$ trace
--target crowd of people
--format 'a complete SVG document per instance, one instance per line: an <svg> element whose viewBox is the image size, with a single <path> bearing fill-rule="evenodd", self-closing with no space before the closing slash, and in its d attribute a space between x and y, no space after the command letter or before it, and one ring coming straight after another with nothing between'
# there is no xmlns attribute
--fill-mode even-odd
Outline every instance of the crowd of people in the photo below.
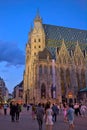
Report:
<svg viewBox="0 0 87 130"><path fill-rule="evenodd" d="M58 117L58 115L63 115L63 120L66 124L67 121L69 124L69 130L73 130L74 128L74 116L87 117L87 106L85 104L81 103L77 103L73 104L71 103L67 104L66 102L58 104L56 103L52 103L48 101L48 102L44 104L45 103L38 103L38 105L34 104L30 105L31 104L23 105L25 107L27 108L27 111L29 111L31 107L32 117L32 119L35 120L37 120L39 128L39 130L42 130L43 122L45 122L46 128L46 130L53 130L53 127L57 121ZM13 101L13 102L10 103L9 106L7 104L5 104L3 105L4 115L7 115L7 108L9 107L10 111L9 113L11 117L11 121L14 122L19 122L20 115L21 109L22 111L21 107L22 105L21 105Z"/></svg>
<svg viewBox="0 0 87 130"><path fill-rule="evenodd" d="M21 109L21 105L13 101L8 105L7 103L6 103L0 106L0 111L3 110L5 117L7 114L9 108L9 114L11 117L11 121L14 122L16 121L17 123L19 120Z"/></svg>
<svg viewBox="0 0 87 130"><path fill-rule="evenodd" d="M67 104L66 102L62 103L59 104L59 105L55 103L56 104L52 104L49 102L45 103L47 104L42 104L40 102L37 106L33 105L32 106L32 119L34 119L34 121L37 117L38 127L39 125L39 130L42 130L43 121L45 121L46 126L46 130L51 130L53 129L53 125L55 125L55 123L57 120L57 118L59 114L63 115L64 119L63 117L64 122L68 122L69 124L69 130L73 130L74 128L74 116L78 116L85 117L87 116L87 109L86 105L79 103L75 103L74 105L71 103Z"/></svg>
<svg viewBox="0 0 87 130"><path fill-rule="evenodd" d="M17 123L19 120L21 109L21 105L17 104L19 103L11 102L10 105L10 110L11 120L13 123L16 119Z"/></svg>

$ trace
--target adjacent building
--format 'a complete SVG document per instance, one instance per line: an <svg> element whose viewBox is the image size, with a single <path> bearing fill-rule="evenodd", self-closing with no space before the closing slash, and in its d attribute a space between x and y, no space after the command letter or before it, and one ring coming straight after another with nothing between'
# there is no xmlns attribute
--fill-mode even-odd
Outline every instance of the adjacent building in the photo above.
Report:
<svg viewBox="0 0 87 130"><path fill-rule="evenodd" d="M2 103L3 101L3 103L7 102L8 98L8 96L9 92L7 88L4 80L2 80L4 79L0 77L0 103Z"/></svg>
<svg viewBox="0 0 87 130"><path fill-rule="evenodd" d="M22 81L14 87L13 95L13 99L12 100L20 104L24 103L23 102L23 81Z"/></svg>
<svg viewBox="0 0 87 130"><path fill-rule="evenodd" d="M45 102L48 100L59 102L65 101L70 102L70 101L74 102L79 99L78 98L78 91L86 86L87 86L87 30L83 30L72 28L58 26L47 24L43 24L42 20L38 12L34 20L34 25L33 29L32 26L28 36L28 40L26 46L26 59L24 75L24 97L25 103L32 103Z"/></svg>

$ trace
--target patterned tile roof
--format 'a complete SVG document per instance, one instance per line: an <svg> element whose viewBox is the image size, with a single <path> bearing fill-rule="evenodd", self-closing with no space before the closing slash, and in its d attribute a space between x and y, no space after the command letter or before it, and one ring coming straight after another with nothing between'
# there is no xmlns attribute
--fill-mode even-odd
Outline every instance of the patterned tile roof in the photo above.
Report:
<svg viewBox="0 0 87 130"><path fill-rule="evenodd" d="M60 26L49 25L47 24L43 24L44 32L45 30L46 40L46 46L54 57L55 55L55 49L56 47L60 47L63 39L64 39L66 45L68 49L73 50L75 46L77 41L79 42L77 43L79 43L82 50L86 49L87 51L87 30L82 30L73 28L69 28Z"/></svg>

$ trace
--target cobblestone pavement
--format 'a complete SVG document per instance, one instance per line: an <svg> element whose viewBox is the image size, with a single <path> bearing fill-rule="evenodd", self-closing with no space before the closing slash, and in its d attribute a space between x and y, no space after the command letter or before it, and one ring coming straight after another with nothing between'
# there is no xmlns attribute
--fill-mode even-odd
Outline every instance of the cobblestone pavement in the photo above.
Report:
<svg viewBox="0 0 87 130"><path fill-rule="evenodd" d="M18 122L11 122L11 118L9 114L9 110L8 113L6 116L3 114L3 111L0 112L0 130L38 130L38 126L36 118L35 120L33 120L31 115L31 111L26 112L28 111L25 109L23 109L20 116L20 121ZM83 118L84 117L75 117L75 126L74 130L87 130L87 117ZM58 117L57 121L54 125L53 130L68 130L68 123L64 123L63 121L63 117L62 115L58 115ZM45 125L45 123L43 123L43 130L46 130Z"/></svg>

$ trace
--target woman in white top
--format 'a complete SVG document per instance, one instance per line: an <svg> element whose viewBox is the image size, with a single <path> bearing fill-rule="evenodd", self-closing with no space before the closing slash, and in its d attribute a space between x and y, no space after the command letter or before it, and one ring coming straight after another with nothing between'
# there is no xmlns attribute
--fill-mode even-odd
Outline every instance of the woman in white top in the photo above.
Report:
<svg viewBox="0 0 87 130"><path fill-rule="evenodd" d="M53 126L52 116L53 112L51 108L50 109L50 104L47 104L46 109L46 121L45 119L46 123L46 130L52 130Z"/></svg>

